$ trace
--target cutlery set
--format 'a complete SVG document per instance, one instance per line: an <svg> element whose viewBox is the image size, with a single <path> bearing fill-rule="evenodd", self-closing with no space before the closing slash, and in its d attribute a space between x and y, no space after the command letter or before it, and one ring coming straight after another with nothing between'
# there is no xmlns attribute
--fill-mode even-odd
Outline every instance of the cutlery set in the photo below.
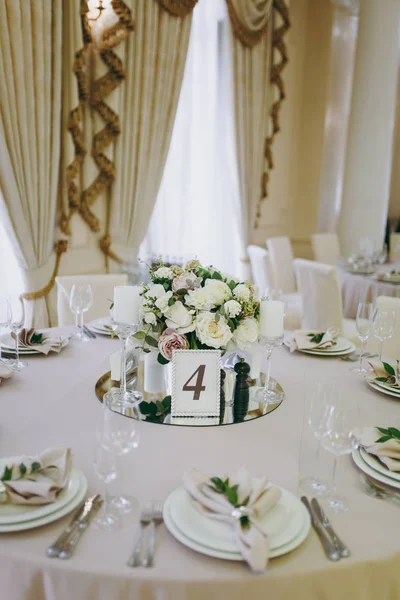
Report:
<svg viewBox="0 0 400 600"><path fill-rule="evenodd" d="M90 329L86 326L84 324L83 329L84 333L90 338L92 339L96 339L97 337L97 335Z"/></svg>
<svg viewBox="0 0 400 600"><path fill-rule="evenodd" d="M134 548L126 564L131 567L138 567L142 566L148 568L152 567L154 564L154 559L156 539L156 532L157 526L163 522L163 507L161 504L157 504L152 508L148 506L143 509L140 516L139 529L135 541ZM143 549L143 545L145 538L145 531L148 525L151 525L150 535L144 555L142 559Z"/></svg>
<svg viewBox="0 0 400 600"><path fill-rule="evenodd" d="M308 499L302 495L301 500L306 507L310 515L311 519L312 525L316 532L322 545L327 558L332 561L336 561L350 556L350 551L348 548L335 532L329 520L317 499L313 498L310 503Z"/></svg>

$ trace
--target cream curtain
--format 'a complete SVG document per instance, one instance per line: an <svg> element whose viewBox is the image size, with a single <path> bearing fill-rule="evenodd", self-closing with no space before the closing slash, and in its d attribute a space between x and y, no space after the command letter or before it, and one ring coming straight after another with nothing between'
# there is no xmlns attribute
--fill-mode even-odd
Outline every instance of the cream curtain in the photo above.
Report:
<svg viewBox="0 0 400 600"><path fill-rule="evenodd" d="M191 14L184 17L174 17L155 0L124 0L131 10L135 23L135 31L114 50L122 60L128 78L116 92L117 96L113 98L113 107L120 119L121 133L115 144L114 160L117 176L111 190L109 231L112 239L112 249L125 260L133 259L145 235L157 196L167 155L182 82L191 26Z"/></svg>
<svg viewBox="0 0 400 600"><path fill-rule="evenodd" d="M60 154L61 114L62 0L29 0L22 2L11 0L2 0L0 8L0 153L2 158L0 164L0 210L22 269L26 291L35 291L45 286L51 277L55 258L53 253ZM28 325L32 320L34 308L34 326L48 326L48 313L45 298L28 303L27 319Z"/></svg>

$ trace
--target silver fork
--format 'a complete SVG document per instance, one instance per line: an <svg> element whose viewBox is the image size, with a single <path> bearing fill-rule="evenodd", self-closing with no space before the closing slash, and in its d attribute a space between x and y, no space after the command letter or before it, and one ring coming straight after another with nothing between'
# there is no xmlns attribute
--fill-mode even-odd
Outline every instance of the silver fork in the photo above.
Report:
<svg viewBox="0 0 400 600"><path fill-rule="evenodd" d="M140 517L140 526L139 531L135 539L134 548L126 564L131 567L137 567L141 566L142 562L141 557L143 538L145 528L151 522L152 518L152 511L150 506L146 506L142 511Z"/></svg>
<svg viewBox="0 0 400 600"><path fill-rule="evenodd" d="M150 537L144 560L143 561L142 565L147 568L154 566L154 558L156 538L156 530L157 526L163 522L163 508L162 504L156 504L153 508L151 524L151 528Z"/></svg>

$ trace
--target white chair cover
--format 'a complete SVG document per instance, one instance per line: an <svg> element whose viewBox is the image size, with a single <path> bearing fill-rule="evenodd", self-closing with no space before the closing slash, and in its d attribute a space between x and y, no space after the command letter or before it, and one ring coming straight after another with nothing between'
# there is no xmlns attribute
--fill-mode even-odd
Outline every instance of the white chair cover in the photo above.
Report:
<svg viewBox="0 0 400 600"><path fill-rule="evenodd" d="M247 249L248 255L250 260L253 279L253 281L257 286L261 296L265 293L266 289L273 287L273 281L270 262L267 250L261 246L251 245Z"/></svg>
<svg viewBox="0 0 400 600"><path fill-rule="evenodd" d="M312 247L315 261L330 265L336 265L340 256L340 247L338 237L336 233L318 233L311 236Z"/></svg>
<svg viewBox="0 0 400 600"><path fill-rule="evenodd" d="M91 285L93 294L93 305L85 314L85 322L98 318L104 317L108 315L110 306L114 296L114 286L127 285L128 279L127 274L100 274L98 275L90 275L60 276L56 278L57 288L57 303L58 325L61 326L71 325L75 323L75 316L71 311L69 307L69 297L73 284L83 283L87 283Z"/></svg>
<svg viewBox="0 0 400 600"><path fill-rule="evenodd" d="M396 328L393 337L383 343L383 355L396 360L400 358L400 299L398 298L383 296L379 296L376 301L376 308L387 311L395 311L396 315ZM373 348L376 349L375 343Z"/></svg>
<svg viewBox="0 0 400 600"><path fill-rule="evenodd" d="M296 292L296 286L292 263L293 263L293 254L291 244L289 238L285 236L281 237L274 237L267 239L266 243L270 259L272 270L274 287L282 289L284 294L290 294Z"/></svg>

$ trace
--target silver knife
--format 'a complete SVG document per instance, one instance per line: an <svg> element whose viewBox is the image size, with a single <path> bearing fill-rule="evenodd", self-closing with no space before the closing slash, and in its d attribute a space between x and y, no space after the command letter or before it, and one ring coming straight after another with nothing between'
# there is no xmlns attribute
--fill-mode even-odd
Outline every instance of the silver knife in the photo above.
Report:
<svg viewBox="0 0 400 600"><path fill-rule="evenodd" d="M64 544L67 540L69 536L78 525L79 521L84 518L90 508L91 507L96 496L94 496L89 498L85 501L81 503L74 515L73 518L67 527L61 534L53 544L48 548L46 552L48 557L57 557Z"/></svg>
<svg viewBox="0 0 400 600"><path fill-rule="evenodd" d="M340 554L331 541L327 536L322 525L306 497L302 495L301 500L306 507L310 515L313 527L315 530L323 547L323 548L328 559L332 561L338 561L340 558Z"/></svg>
<svg viewBox="0 0 400 600"><path fill-rule="evenodd" d="M97 512L103 503L103 500L100 495L96 495L93 500L92 504L87 512L79 521L76 527L66 541L59 552L58 557L62 559L67 559L71 557L76 546L85 530L87 529L93 517Z"/></svg>
<svg viewBox="0 0 400 600"><path fill-rule="evenodd" d="M323 526L330 536L333 542L341 557L350 557L350 550L338 536L334 530L329 520L320 504L316 498L311 499L311 505L314 510L321 521Z"/></svg>

